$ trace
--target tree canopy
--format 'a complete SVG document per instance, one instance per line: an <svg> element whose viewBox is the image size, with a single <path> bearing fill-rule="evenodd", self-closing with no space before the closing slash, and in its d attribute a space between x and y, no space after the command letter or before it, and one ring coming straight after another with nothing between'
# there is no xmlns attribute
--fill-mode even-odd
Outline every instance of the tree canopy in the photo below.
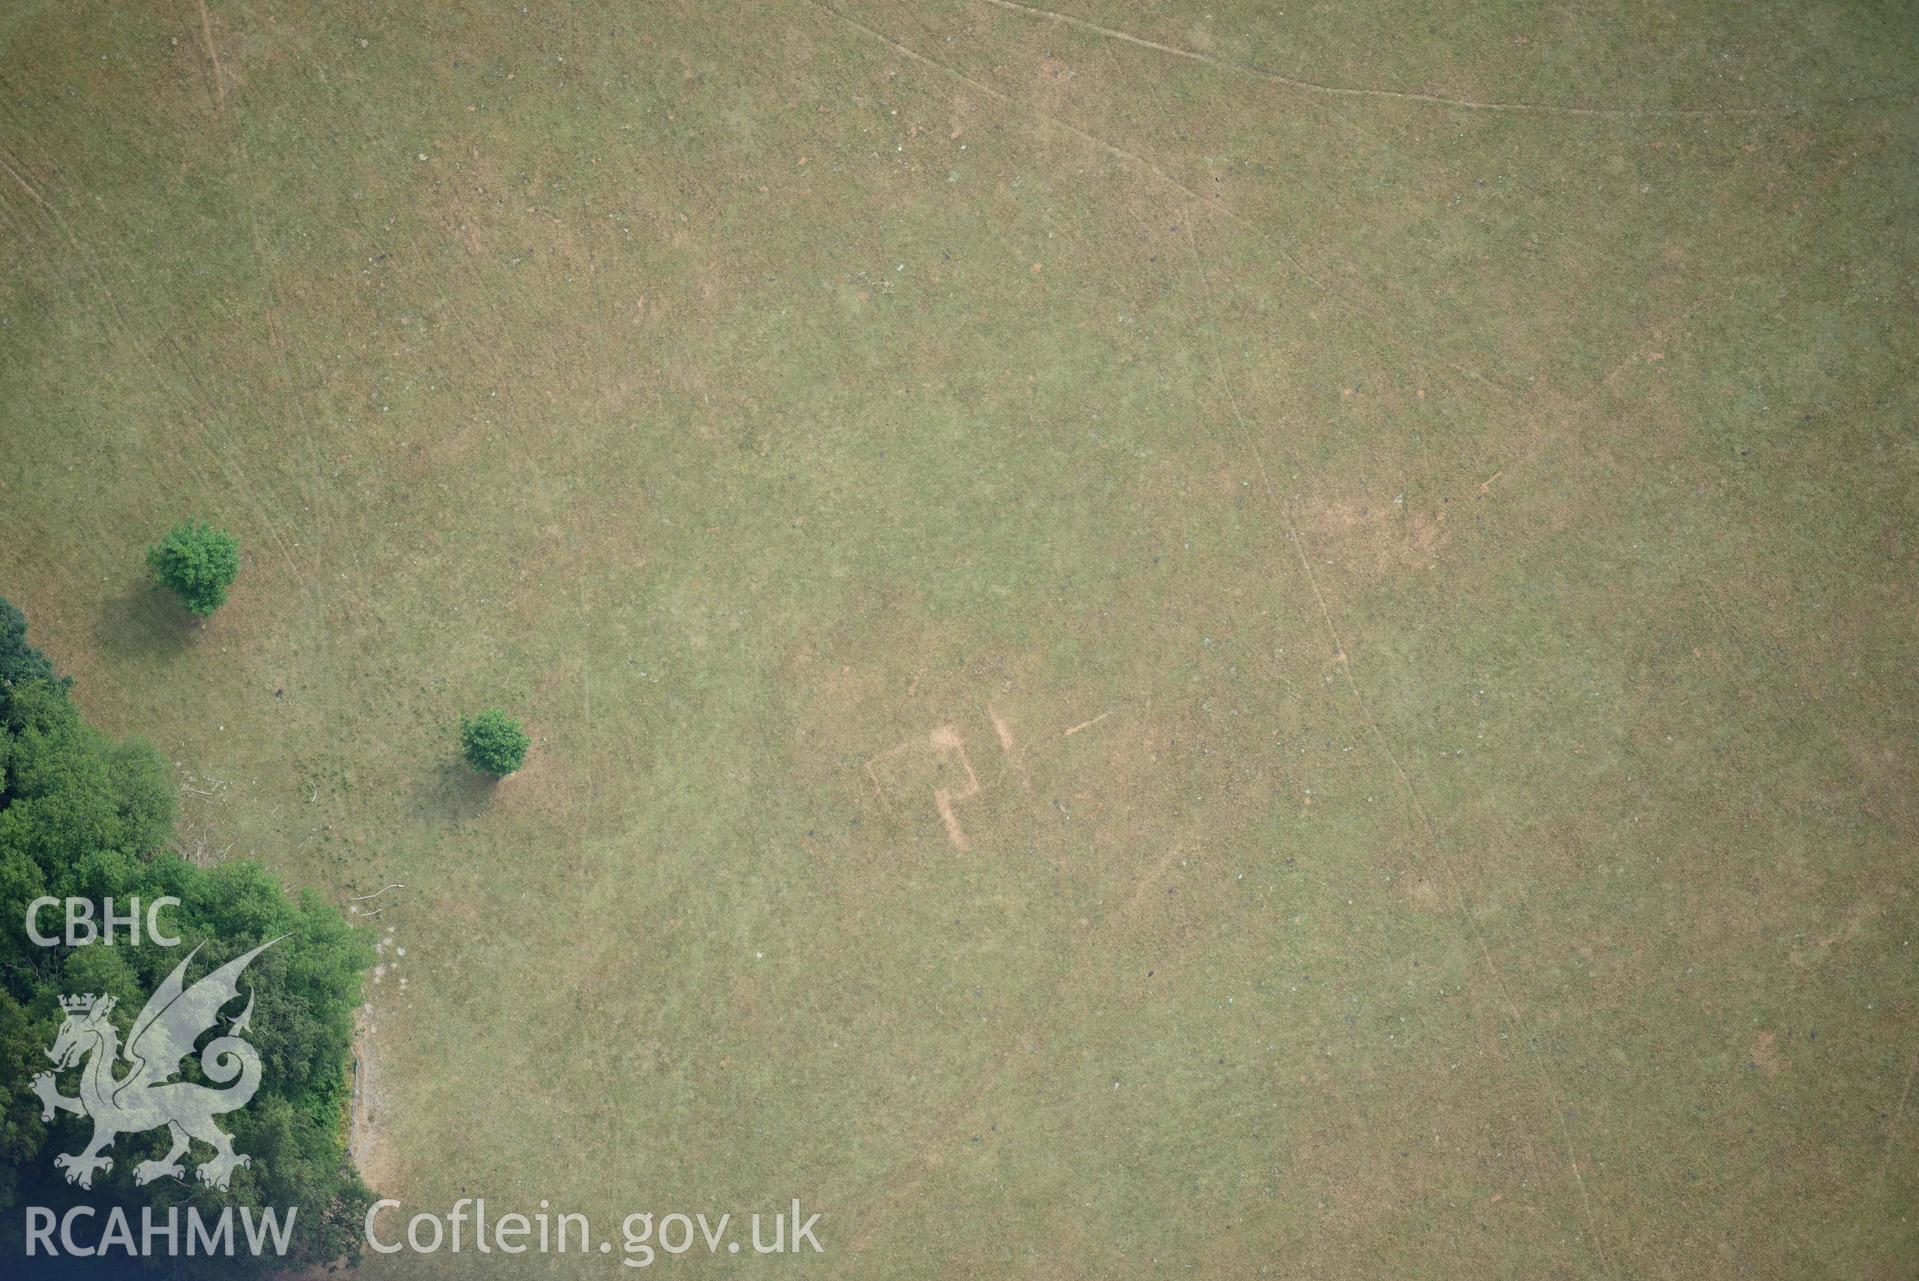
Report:
<svg viewBox="0 0 1919 1281"><path fill-rule="evenodd" d="M524 732L520 723L498 708L481 711L477 716L462 719L461 731L464 756L473 766L497 778L504 777L520 768L531 740Z"/></svg>
<svg viewBox="0 0 1919 1281"><path fill-rule="evenodd" d="M164 761L142 741L115 743L82 721L63 684L41 677L21 682L0 681L0 918L13 923L0 937L0 1208L0 1244L19 1250L23 1216L17 1207L122 1204L133 1214L192 1202L214 1216L225 1206L298 1207L293 1252L279 1266L358 1256L361 1217L371 1198L345 1153L353 1014L372 949L335 908L308 890L292 898L265 868L245 859L202 869L168 851L174 820L174 791ZM165 1130L119 1136L112 1165L86 1192L68 1186L51 1162L55 1153L79 1151L92 1131L88 1119L63 1113L47 1123L29 1083L64 1018L59 997L86 992L114 995L122 1036L157 984L199 944L187 981L280 934L288 937L253 961L242 982L256 1000L249 1037L264 1061L259 1090L248 1105L221 1118L252 1165L235 1171L228 1192L165 1178L135 1191L133 1167L167 1149ZM162 920L181 945L38 947L22 929L29 902L41 895L149 903L169 894L180 901ZM9 619L0 614L0 662L8 655ZM43 932L58 933L56 912L41 916ZM220 1268L257 1266L250 1258L219 1263Z"/></svg>
<svg viewBox="0 0 1919 1281"><path fill-rule="evenodd" d="M51 663L44 654L26 642L27 620L24 614L4 598L0 598L0 684L21 684L37 680L58 681Z"/></svg>
<svg viewBox="0 0 1919 1281"><path fill-rule="evenodd" d="M174 525L160 543L148 550L147 560L160 585L171 588L190 611L204 619L226 602L228 590L239 570L238 540L225 530L190 519Z"/></svg>

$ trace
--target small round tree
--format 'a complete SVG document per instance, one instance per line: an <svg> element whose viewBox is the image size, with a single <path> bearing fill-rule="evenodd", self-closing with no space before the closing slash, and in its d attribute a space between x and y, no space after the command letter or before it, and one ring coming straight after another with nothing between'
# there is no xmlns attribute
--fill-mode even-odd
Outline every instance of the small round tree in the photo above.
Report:
<svg viewBox="0 0 1919 1281"><path fill-rule="evenodd" d="M160 543L148 549L147 560L159 584L174 591L189 611L202 618L209 616L226 601L228 589L239 571L238 540L227 531L190 519L176 524Z"/></svg>
<svg viewBox="0 0 1919 1281"><path fill-rule="evenodd" d="M465 758L474 767L496 778L502 778L518 770L523 762L530 740L518 723L496 707L461 720L461 737Z"/></svg>

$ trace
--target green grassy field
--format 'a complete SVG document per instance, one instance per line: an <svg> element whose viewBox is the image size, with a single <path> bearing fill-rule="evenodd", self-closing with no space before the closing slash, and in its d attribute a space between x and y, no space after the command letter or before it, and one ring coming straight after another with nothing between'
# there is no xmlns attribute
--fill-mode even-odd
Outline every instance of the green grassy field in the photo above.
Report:
<svg viewBox="0 0 1919 1281"><path fill-rule="evenodd" d="M179 769L187 844L208 857L250 855L346 904L389 940L371 1005L363 1166L383 1194L441 1212L461 1195L589 1212L822 1210L823 1257L686 1259L698 1272L846 1277L1900 1278L1919 1266L1915 853L1919 21L1897 4L1173 6L1086 0L1065 19L1009 3L373 7L26 2L0 13L0 582L101 727L148 736ZM232 527L247 562L230 604L203 628L147 586L142 549L184 514ZM456 719L490 703L521 713L536 741L526 770L494 788L457 763ZM364 1276L619 1275L612 1260L373 1258Z"/></svg>

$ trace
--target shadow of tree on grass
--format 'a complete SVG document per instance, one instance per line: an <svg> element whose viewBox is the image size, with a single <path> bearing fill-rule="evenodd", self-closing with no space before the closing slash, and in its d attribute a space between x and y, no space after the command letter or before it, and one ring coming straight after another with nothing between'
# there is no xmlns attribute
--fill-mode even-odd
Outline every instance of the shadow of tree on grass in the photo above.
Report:
<svg viewBox="0 0 1919 1281"><path fill-rule="evenodd" d="M490 804L497 786L496 780L474 769L455 755L423 775L416 793L418 812L439 814L450 820L459 821L475 817Z"/></svg>
<svg viewBox="0 0 1919 1281"><path fill-rule="evenodd" d="M172 596L154 586L148 578L137 578L103 602L92 632L99 649L124 657L159 656L170 657L198 643L205 633L205 623L181 606Z"/></svg>

